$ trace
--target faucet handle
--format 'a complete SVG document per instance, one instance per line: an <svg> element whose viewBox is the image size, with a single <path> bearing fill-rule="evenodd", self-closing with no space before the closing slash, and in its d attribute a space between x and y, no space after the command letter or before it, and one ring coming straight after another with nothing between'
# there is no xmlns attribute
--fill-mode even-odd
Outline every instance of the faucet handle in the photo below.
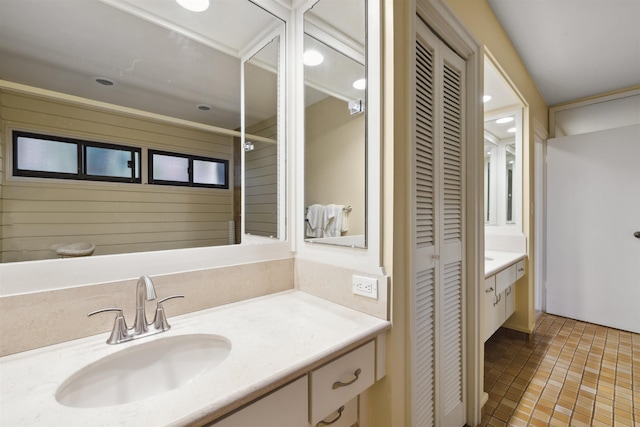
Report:
<svg viewBox="0 0 640 427"><path fill-rule="evenodd" d="M169 330L171 327L168 322L162 304L166 301L173 299L180 298L184 298L184 295L172 295L174 296L169 296L158 301L157 304L156 311L153 323L156 330L160 330L165 331Z"/></svg>
<svg viewBox="0 0 640 427"><path fill-rule="evenodd" d="M107 344L117 344L121 342L126 341L130 338L125 319L124 320L123 312L122 308L116 307L111 307L107 308L101 309L88 313L88 317L98 314L108 312L117 312L115 319L113 328L110 337L106 340Z"/></svg>

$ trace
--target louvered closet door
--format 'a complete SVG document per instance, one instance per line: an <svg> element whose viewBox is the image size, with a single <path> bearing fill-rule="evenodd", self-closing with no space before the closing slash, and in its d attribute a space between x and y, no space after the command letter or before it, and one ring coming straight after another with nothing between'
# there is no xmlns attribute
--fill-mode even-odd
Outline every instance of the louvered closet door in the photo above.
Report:
<svg viewBox="0 0 640 427"><path fill-rule="evenodd" d="M464 362L463 221L463 137L464 61L433 35L421 21L416 34L412 124L413 133L411 154L412 218L412 353L412 418L414 427L441 426L461 426L465 424L464 407Z"/></svg>

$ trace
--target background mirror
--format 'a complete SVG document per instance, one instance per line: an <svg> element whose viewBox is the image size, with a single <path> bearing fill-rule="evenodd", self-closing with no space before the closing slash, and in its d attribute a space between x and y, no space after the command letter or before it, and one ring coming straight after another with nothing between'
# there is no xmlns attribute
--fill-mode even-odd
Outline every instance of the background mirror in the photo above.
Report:
<svg viewBox="0 0 640 427"><path fill-rule="evenodd" d="M484 143L485 149L484 175L485 209L485 225L509 225L515 223L515 199L517 195L518 187L516 187L516 140L518 129L518 123L516 114L503 115L503 114L485 121Z"/></svg>
<svg viewBox="0 0 640 427"><path fill-rule="evenodd" d="M304 15L305 138L305 240L311 242L365 248L366 244L366 103L365 30L365 2L361 0L348 0L336 1L320 0Z"/></svg>
<svg viewBox="0 0 640 427"><path fill-rule="evenodd" d="M2 115L2 177L0 191L2 210L1 258L3 262L57 258L55 247L82 242L95 245L94 255L98 255L233 244L239 241L242 188L234 188L240 173L242 116L247 132L255 130L258 144L278 145L277 80L280 39L274 39L273 32L285 23L248 0L212 0L208 10L196 13L184 9L173 0L138 1L130 0L1 0L0 7L0 67ZM22 131L86 141L140 148L139 183L13 177L12 131ZM202 158L228 162L227 187L208 188L183 182L178 185L150 184L149 149L186 157L203 166ZM262 234L280 238L272 223L277 222L278 183L268 182L272 190L261 199L269 214L259 213L250 219L271 224ZM244 116L241 112L242 57L261 40L270 45L250 60L245 75L248 81ZM258 173L254 164L250 186L259 187L261 179L274 180ZM246 230L261 229L249 223ZM269 130L260 126L272 122ZM250 86L255 78L259 85Z"/></svg>
<svg viewBox="0 0 640 427"><path fill-rule="evenodd" d="M485 93L484 112L485 117L484 134L484 218L487 231L500 233L504 231L521 233L519 226L521 222L522 178L521 174L522 126L522 103L494 65L489 57L485 56L484 67L484 89ZM500 227L506 227L503 231Z"/></svg>

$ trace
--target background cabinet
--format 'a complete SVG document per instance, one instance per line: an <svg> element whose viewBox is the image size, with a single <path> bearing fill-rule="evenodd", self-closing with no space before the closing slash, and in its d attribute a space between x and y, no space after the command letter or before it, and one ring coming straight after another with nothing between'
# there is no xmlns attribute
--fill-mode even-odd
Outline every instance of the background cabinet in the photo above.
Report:
<svg viewBox="0 0 640 427"><path fill-rule="evenodd" d="M490 338L497 330L515 311L515 282L525 275L524 259L485 279L484 328L484 341Z"/></svg>

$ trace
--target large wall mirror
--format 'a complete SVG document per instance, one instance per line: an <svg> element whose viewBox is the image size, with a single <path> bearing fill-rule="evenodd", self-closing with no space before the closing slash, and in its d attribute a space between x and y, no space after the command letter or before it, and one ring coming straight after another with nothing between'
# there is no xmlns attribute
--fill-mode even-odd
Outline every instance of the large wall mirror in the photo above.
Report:
<svg viewBox="0 0 640 427"><path fill-rule="evenodd" d="M304 239L308 242L363 248L367 248L367 160L367 110L366 33L366 5L364 0L320 0L304 13L304 114L305 118L304 129L304 222Z"/></svg>
<svg viewBox="0 0 640 427"><path fill-rule="evenodd" d="M522 123L522 105L518 98L500 74L489 58L485 58L485 96L484 111L485 115L484 140L484 217L487 233L497 232L522 233L521 223L522 185L522 142L523 138Z"/></svg>
<svg viewBox="0 0 640 427"><path fill-rule="evenodd" d="M222 246L258 240L284 240L284 140L284 21L250 0L211 0L206 11L189 11L174 0L1 0L0 5L0 69L2 176L0 181L1 231L0 259L4 262L43 260L62 257L108 255L200 247ZM90 152L101 152L97 163L92 163Z"/></svg>

